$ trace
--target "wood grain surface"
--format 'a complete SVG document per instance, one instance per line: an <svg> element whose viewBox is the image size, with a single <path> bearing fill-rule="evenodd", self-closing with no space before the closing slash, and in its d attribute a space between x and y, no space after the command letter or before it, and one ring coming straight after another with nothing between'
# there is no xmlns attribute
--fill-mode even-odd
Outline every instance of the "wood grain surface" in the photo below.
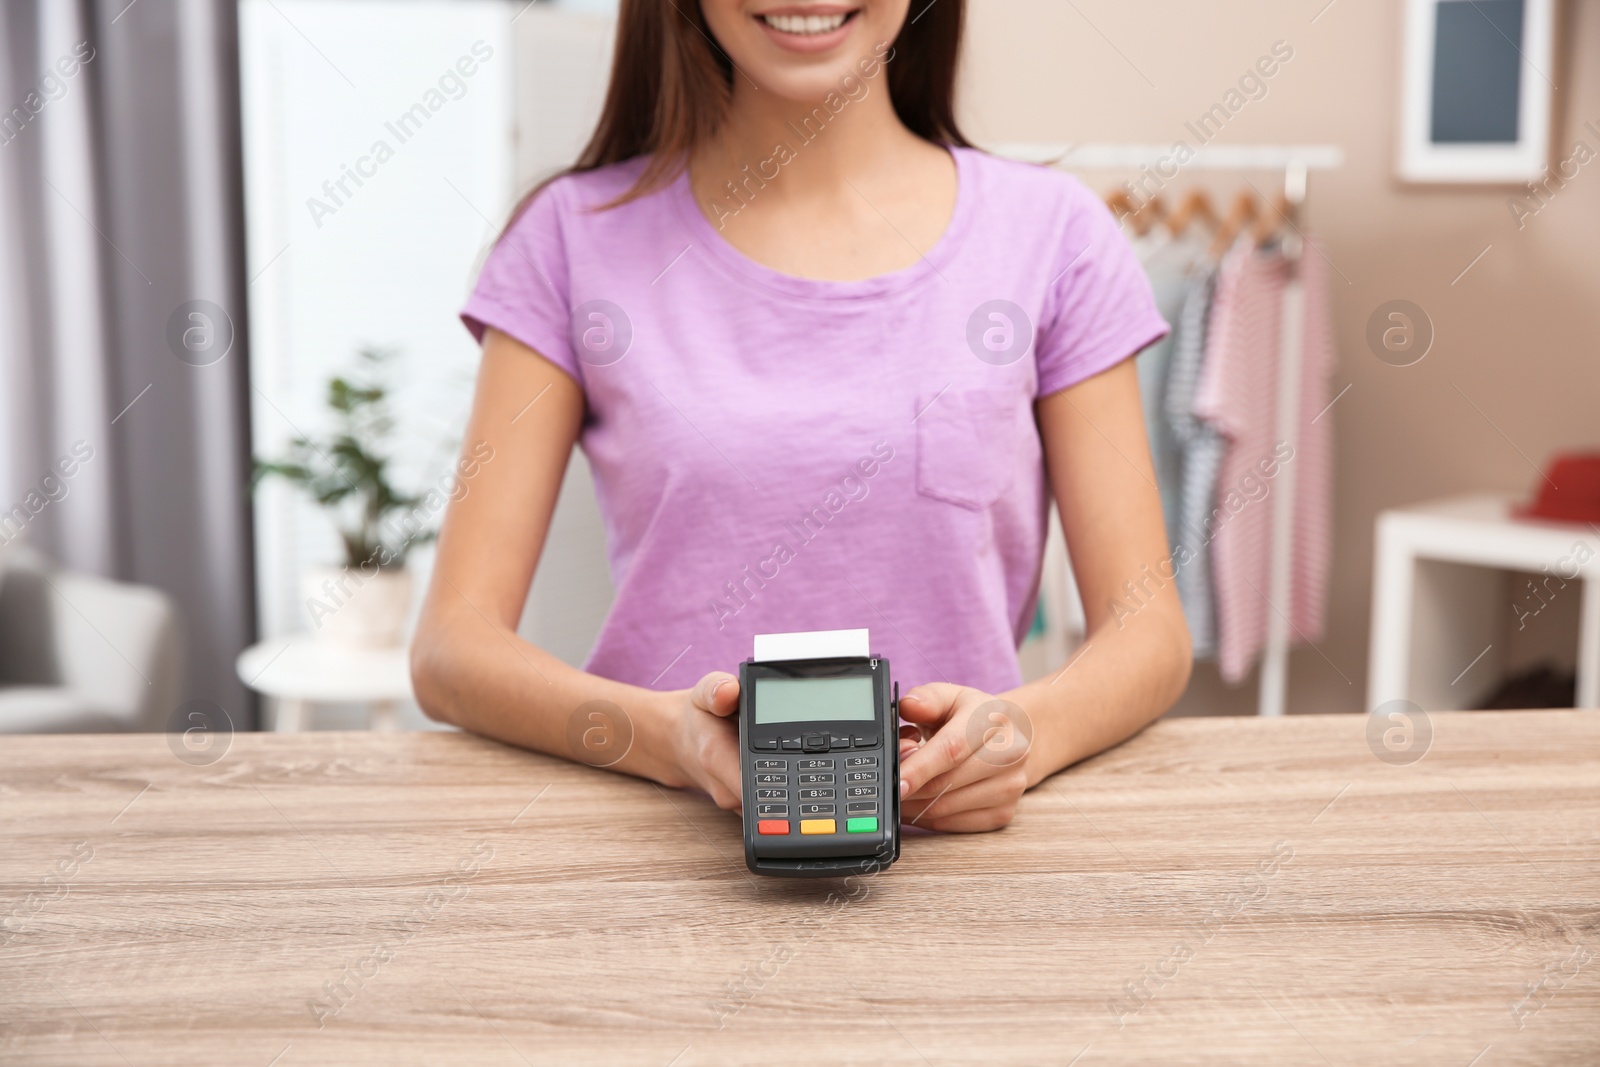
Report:
<svg viewBox="0 0 1600 1067"><path fill-rule="evenodd" d="M1362 716L1171 720L1030 792L1010 828L990 835L909 835L900 864L872 878L816 883L757 878L744 870L738 821L703 798L455 734L242 734L208 767L179 761L163 735L0 739L0 1061L9 1064L633 1064L660 1067L717 1064L1213 1063L1502 1065L1600 1063L1600 713L1566 712L1434 714L1430 749L1408 767L1376 758Z"/></svg>

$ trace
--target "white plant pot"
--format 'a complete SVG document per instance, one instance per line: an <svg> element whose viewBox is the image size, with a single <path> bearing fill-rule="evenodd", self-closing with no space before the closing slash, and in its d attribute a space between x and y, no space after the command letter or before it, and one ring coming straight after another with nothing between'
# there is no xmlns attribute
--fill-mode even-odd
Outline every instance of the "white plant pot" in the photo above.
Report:
<svg viewBox="0 0 1600 1067"><path fill-rule="evenodd" d="M364 577L358 568L308 568L301 576L302 605L314 636L319 640L337 646L359 648L393 648L402 644L412 593L412 577L407 569L388 569Z"/></svg>

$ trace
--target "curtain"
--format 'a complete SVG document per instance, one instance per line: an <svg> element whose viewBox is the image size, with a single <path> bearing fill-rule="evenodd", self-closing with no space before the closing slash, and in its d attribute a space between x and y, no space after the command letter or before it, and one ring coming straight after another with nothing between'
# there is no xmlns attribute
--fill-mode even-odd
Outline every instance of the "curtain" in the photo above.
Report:
<svg viewBox="0 0 1600 1067"><path fill-rule="evenodd" d="M30 498L45 505L26 516L26 542L66 569L157 587L179 606L185 647L184 698L220 703L238 728L254 724L254 703L234 673L233 660L254 634L242 190L234 0L0 0L0 511Z"/></svg>

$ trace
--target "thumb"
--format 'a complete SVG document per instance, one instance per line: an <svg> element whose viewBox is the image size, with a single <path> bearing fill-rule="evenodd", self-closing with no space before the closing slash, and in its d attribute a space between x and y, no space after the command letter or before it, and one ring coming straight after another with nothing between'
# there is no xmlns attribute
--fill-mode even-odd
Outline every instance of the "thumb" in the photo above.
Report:
<svg viewBox="0 0 1600 1067"><path fill-rule="evenodd" d="M944 722L954 710L960 687L944 683L928 683L914 688L901 696L899 703L899 715L907 721L923 726L932 726Z"/></svg>
<svg viewBox="0 0 1600 1067"><path fill-rule="evenodd" d="M690 692L690 701L695 707L721 717L730 716L738 710L739 684L737 678L727 672L713 671L703 676Z"/></svg>

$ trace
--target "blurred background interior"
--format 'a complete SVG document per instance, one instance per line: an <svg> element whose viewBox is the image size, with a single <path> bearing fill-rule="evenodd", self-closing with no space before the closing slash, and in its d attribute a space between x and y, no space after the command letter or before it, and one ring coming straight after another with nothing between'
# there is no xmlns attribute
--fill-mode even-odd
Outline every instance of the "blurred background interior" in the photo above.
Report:
<svg viewBox="0 0 1600 1067"><path fill-rule="evenodd" d="M401 647L430 568L430 544L471 398L478 350L455 316L517 195L575 158L598 113L609 65L615 4L600 0L5 0L0 28L0 732L180 729L198 705L240 730L430 726L410 699ZM1319 538L1331 549L1317 627L1286 626L1288 712L1363 712L1397 698L1434 708L1600 704L1600 488L1582 456L1600 447L1600 4L1530 0L1217 0L1213 3L971 0L960 118L977 145L1068 166L1119 205L1141 250L1175 241L1186 223L1206 236L1246 198L1269 220L1297 162L1311 164L1297 226L1312 237L1334 362L1303 374L1331 438L1328 518L1289 527L1290 570ZM575 455L521 629L531 641L581 664L611 595L592 490L581 454ZM1030 676L1060 666L1081 638L1082 617L1063 565L1046 566L1040 619L1020 655ZM1253 667L1228 681L1208 656L1174 713L1217 715L1279 710ZM371 531L354 512L392 489L383 518L406 525L406 564L358 586L342 570ZM1159 161L1180 140L1209 154L1174 171ZM319 460L352 475L331 486ZM1544 489L1544 511L1516 517Z"/></svg>

